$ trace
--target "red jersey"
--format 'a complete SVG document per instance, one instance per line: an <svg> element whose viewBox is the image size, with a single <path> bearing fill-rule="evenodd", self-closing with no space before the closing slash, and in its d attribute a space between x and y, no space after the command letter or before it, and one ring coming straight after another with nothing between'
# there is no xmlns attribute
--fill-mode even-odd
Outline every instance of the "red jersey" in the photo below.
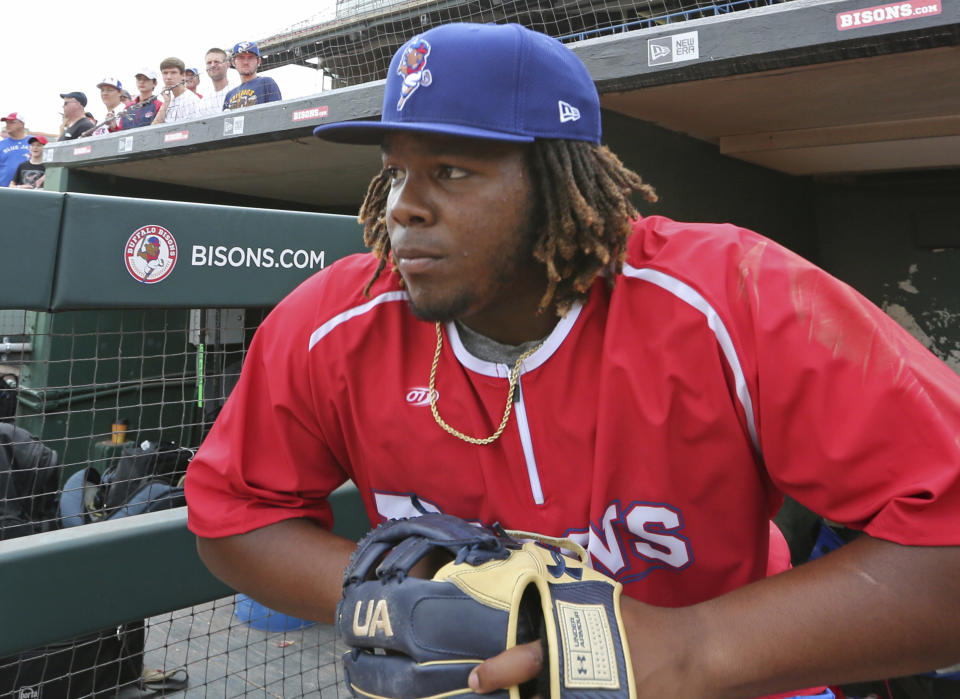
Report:
<svg viewBox="0 0 960 699"><path fill-rule="evenodd" d="M288 518L309 517L331 524L326 496L349 477L357 484L372 522L419 512L415 505L510 528L578 539L589 549L594 566L621 581L628 595L661 606L687 605L712 598L766 575L769 522L785 493L832 520L895 542L920 545L960 544L960 378L872 304L843 283L768 239L732 225L685 224L651 216L636 223L623 272L612 289L598 279L585 304L574 307L522 366L518 400L504 434L490 446L472 446L442 430L431 415L427 385L436 342L434 325L414 318L394 274L383 273L366 298L361 291L377 264L371 254L345 258L303 283L270 313L250 347L240 381L187 472L190 529L204 538L238 534ZM437 407L447 423L468 434L487 437L500 422L507 396L509 367L480 360L466 352L454 324L447 324L436 377Z"/></svg>

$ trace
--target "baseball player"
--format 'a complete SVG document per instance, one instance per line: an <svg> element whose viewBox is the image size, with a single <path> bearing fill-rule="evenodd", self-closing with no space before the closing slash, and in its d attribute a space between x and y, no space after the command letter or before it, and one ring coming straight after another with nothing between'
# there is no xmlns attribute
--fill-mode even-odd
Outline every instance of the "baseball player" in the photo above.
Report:
<svg viewBox="0 0 960 699"><path fill-rule="evenodd" d="M250 346L241 379L187 473L189 520L205 563L223 580L272 608L306 618L331 621L353 544L332 534L328 494L348 478L357 484L372 523L437 511L480 523L577 540L594 568L623 584L622 610L638 697L832 696L824 686L953 665L960 657L960 379L857 292L770 240L734 225L686 223L636 214L629 195L655 200L655 192L602 145L598 95L585 67L563 44L517 25L451 25L432 29L415 39L430 46L431 86L411 92L399 111L405 83L397 68L411 47L400 47L388 73L381 121L325 124L316 130L321 139L382 145L383 170L372 182L359 214L371 252L342 259L303 283L268 316ZM770 523L785 494L866 535L815 562L767 577ZM512 648L472 670L469 688L482 693L524 682L538 673L543 662L537 643Z"/></svg>

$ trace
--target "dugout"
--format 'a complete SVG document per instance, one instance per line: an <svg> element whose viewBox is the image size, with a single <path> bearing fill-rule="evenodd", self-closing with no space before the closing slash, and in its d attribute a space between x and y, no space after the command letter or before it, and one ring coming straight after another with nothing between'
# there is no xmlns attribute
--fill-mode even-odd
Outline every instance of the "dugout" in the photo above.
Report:
<svg viewBox="0 0 960 699"><path fill-rule="evenodd" d="M593 32L578 24L566 38L586 63L601 91L606 142L659 190L662 202L643 211L682 218L738 222L773 237L848 281L884 308L955 368L960 368L959 298L956 278L960 217L960 1L910 2L922 12L886 18L891 5L869 0L623 3L578 1L543 3L421 0L370 4L389 9L339 21L330 26L260 41L265 63L312 61L333 37L338 57L391 54L397 40L388 35L440 20L503 21L505 9L550 5L552 12L591 5L597 13L628 6L631 15L609 32ZM310 135L315 124L378 116L383 83L368 79L317 95L177 124L157 126L45 148L48 193L0 191L3 238L8 247L8 273L3 307L26 309L36 361L48 363L23 383L41 399L59 388L74 408L41 412L22 404L20 416L81 462L106 438L125 398L81 395L117 356L140 355L160 327L174 339L135 369L150 377L158 360L161 371L187 374L181 385L133 398L146 424L180 420L187 430L205 425L195 380L198 354L190 339L190 309L211 303L198 322L217 333L243 293L254 293L268 277L196 277L192 291L162 309L131 293L118 249L143 222L140 213L170 214L181 209L190 219L171 228L182 248L181 224L202 242L217 236L229 250L241 238L263 248L298 226L297 215L341 214L352 218L378 161L377 149L322 143ZM4 615L35 635L9 640L33 644L226 594L196 562L182 512L145 514L143 528L153 530L125 549L113 548L98 558L51 533L7 549L7 569L34 581L54 581L64 562L84 584L84 606L35 584L37 600L28 605L11 593ZM117 555L153 572L152 585L118 593L105 562ZM265 302L248 305L242 343L209 343L225 350L207 355L206 375L227 377L228 348L243 349ZM74 550L75 559L58 552L38 568L27 568L21 557L49 541ZM129 349L99 346L90 339L102 328L133 343ZM83 224L81 252L61 247L67 227ZM30 623L33 610L59 603L49 628ZM354 222L344 217L340 235L359 246ZM170 533L163 566L156 566L156 541ZM80 300L56 292L60 280L71 280ZM659 18L637 20L641 6L664 9ZM71 374L66 356L86 357ZM10 572L7 590L23 588ZM175 287L173 275L153 290ZM93 287L113 289L97 298ZM80 429L86 411L93 424Z"/></svg>
<svg viewBox="0 0 960 699"><path fill-rule="evenodd" d="M243 207L142 200L98 195L0 189L4 226L0 235L8 263L0 298L0 308L25 309L20 353L7 352L2 359L19 378L16 423L57 451L66 476L90 461L99 466L122 447L112 439L115 425L124 422L128 441L170 441L196 448L225 392L231 364L237 363L263 314L300 282L332 261L362 248L359 226L352 217Z"/></svg>

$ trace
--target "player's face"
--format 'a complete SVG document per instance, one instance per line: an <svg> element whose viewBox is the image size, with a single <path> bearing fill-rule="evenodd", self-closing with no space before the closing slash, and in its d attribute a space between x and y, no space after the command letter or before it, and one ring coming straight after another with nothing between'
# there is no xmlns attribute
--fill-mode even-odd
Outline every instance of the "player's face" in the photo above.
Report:
<svg viewBox="0 0 960 699"><path fill-rule="evenodd" d="M412 311L423 320L442 321L460 319L477 331L504 342L520 342L529 325L547 285L543 267L533 259L533 213L532 190L527 162L527 145L446 136L392 132L383 144L383 164L392 179L386 207L387 227L395 263L409 293Z"/></svg>

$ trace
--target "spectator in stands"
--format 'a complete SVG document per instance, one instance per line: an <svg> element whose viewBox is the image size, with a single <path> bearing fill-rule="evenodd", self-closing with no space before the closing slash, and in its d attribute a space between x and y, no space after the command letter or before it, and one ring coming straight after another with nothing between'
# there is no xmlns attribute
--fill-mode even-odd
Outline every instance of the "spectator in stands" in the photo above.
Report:
<svg viewBox="0 0 960 699"><path fill-rule="evenodd" d="M43 135L33 135L28 138L29 148L29 157L18 166L13 177L9 184L10 188L35 189L42 189L45 179L45 166L42 161L43 147L49 142Z"/></svg>
<svg viewBox="0 0 960 699"><path fill-rule="evenodd" d="M193 92L202 100L203 95L198 92L198 87L200 78L198 68L187 68L185 72L186 84L187 88Z"/></svg>
<svg viewBox="0 0 960 699"><path fill-rule="evenodd" d="M162 104L153 123L171 123L188 120L199 116L199 110L200 98L186 87L185 70L185 63L178 58L170 57L161 62L160 67L165 87L161 92Z"/></svg>
<svg viewBox="0 0 960 699"><path fill-rule="evenodd" d="M255 42L244 41L235 45L232 54L232 64L240 76L241 84L226 94L224 102L224 109L236 109L276 101L282 100L280 89L273 79L265 76L257 76L257 71L261 63L260 50Z"/></svg>
<svg viewBox="0 0 960 699"><path fill-rule="evenodd" d="M129 102L122 118L122 129L130 129L150 125L154 120L163 103L153 93L157 83L157 72L145 67L137 73L135 77L138 93L137 99Z"/></svg>
<svg viewBox="0 0 960 699"><path fill-rule="evenodd" d="M80 137L83 133L95 126L95 121L86 115L84 110L87 104L87 98L84 93L77 91L59 94L63 100L63 119L60 131L59 141L73 140Z"/></svg>
<svg viewBox="0 0 960 699"><path fill-rule="evenodd" d="M224 96L236 86L228 80L228 72L230 64L227 54L222 48L210 48L205 55L206 71L213 84L213 88L203 98L201 102L201 114L208 115L220 113L224 108Z"/></svg>
<svg viewBox="0 0 960 699"><path fill-rule="evenodd" d="M124 105L122 99L122 84L119 79L112 77L105 77L97 85L100 91L101 98L107 110L103 123L94 130L91 135L98 136L117 131L122 128L122 122L121 115L124 110Z"/></svg>
<svg viewBox="0 0 960 699"><path fill-rule="evenodd" d="M0 143L0 186L6 187L11 181L19 165L29 157L29 141L26 131L23 116L18 112L14 112L2 118L7 135Z"/></svg>

